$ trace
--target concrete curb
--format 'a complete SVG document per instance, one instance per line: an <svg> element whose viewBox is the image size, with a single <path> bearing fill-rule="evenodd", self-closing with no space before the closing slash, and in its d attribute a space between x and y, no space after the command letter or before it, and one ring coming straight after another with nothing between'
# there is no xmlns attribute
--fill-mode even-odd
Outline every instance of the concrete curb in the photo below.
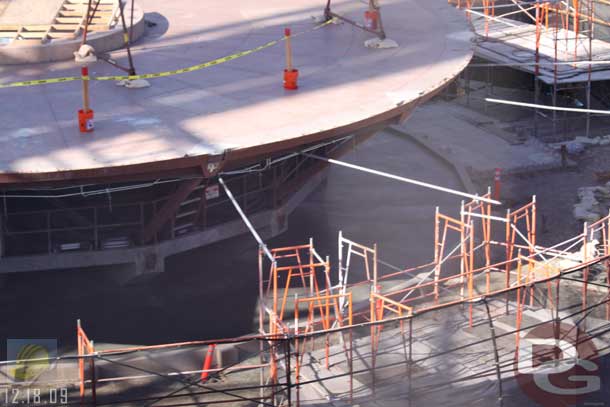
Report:
<svg viewBox="0 0 610 407"><path fill-rule="evenodd" d="M445 162L454 169L461 183L468 193L473 194L478 193L471 178L466 169L462 164L451 159L451 152L447 147L435 145L423 136L415 136L408 133L396 125L393 125L386 128L385 130L395 135L399 136L408 137L426 149L431 153Z"/></svg>

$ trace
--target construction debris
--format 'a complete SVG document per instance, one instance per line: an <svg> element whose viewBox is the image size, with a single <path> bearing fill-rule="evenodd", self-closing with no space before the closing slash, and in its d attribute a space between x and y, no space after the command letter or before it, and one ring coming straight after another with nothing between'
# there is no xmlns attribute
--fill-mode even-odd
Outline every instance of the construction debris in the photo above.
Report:
<svg viewBox="0 0 610 407"><path fill-rule="evenodd" d="M607 215L610 209L610 181L603 186L584 187L578 188L578 202L574 205L573 214L576 220L587 222L595 222Z"/></svg>

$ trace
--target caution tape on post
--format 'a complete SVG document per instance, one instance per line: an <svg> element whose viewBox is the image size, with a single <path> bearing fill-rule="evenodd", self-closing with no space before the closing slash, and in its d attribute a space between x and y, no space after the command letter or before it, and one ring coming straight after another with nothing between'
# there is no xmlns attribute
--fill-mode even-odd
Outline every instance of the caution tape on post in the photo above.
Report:
<svg viewBox="0 0 610 407"><path fill-rule="evenodd" d="M260 51L278 44L286 40L286 36L269 42L248 50L242 51L223 57L189 67L168 71L130 76L91 76L87 77L81 76L76 76L33 80L5 83L0 83L0 88L20 87L24 87L84 80L105 81L113 81L143 79L151 79L172 76L200 70L231 61ZM316 26L309 30L299 32L290 36L293 38L319 29L333 22L333 18L324 22Z"/></svg>

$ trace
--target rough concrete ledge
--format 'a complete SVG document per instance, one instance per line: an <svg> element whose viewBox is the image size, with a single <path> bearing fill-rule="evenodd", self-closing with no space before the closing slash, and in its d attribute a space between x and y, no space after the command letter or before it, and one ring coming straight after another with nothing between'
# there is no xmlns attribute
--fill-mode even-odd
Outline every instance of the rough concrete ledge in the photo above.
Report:
<svg viewBox="0 0 610 407"><path fill-rule="evenodd" d="M393 134L404 137L408 137L416 142L431 153L447 163L451 167L453 168L465 189L469 194L476 194L477 191L467 170L462 164L451 158L451 153L443 147L440 147L435 145L423 137L414 136L396 126L390 126L385 130Z"/></svg>
<svg viewBox="0 0 610 407"><path fill-rule="evenodd" d="M45 44L33 45L19 45L18 40L6 46L0 46L0 65L10 65L40 63L67 60L72 60L74 57L73 53L80 47L81 39L77 38L72 40L56 40ZM123 32L120 21L114 28L108 31L89 33L87 43L93 47L98 54L118 49L124 47ZM144 34L145 30L144 12L140 7L136 6L134 12L133 41L137 40ZM126 9L126 20L130 21L130 15Z"/></svg>

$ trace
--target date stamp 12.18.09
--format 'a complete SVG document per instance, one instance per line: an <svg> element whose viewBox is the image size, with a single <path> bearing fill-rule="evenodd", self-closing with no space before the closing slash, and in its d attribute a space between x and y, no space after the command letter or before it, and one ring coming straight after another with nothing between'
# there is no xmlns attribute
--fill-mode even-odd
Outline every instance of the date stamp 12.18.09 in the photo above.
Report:
<svg viewBox="0 0 610 407"><path fill-rule="evenodd" d="M5 387L0 389L0 404L8 406L15 406L19 405L30 406L42 405L47 406L60 406L68 404L68 390L66 387L50 388L18 387Z"/></svg>

